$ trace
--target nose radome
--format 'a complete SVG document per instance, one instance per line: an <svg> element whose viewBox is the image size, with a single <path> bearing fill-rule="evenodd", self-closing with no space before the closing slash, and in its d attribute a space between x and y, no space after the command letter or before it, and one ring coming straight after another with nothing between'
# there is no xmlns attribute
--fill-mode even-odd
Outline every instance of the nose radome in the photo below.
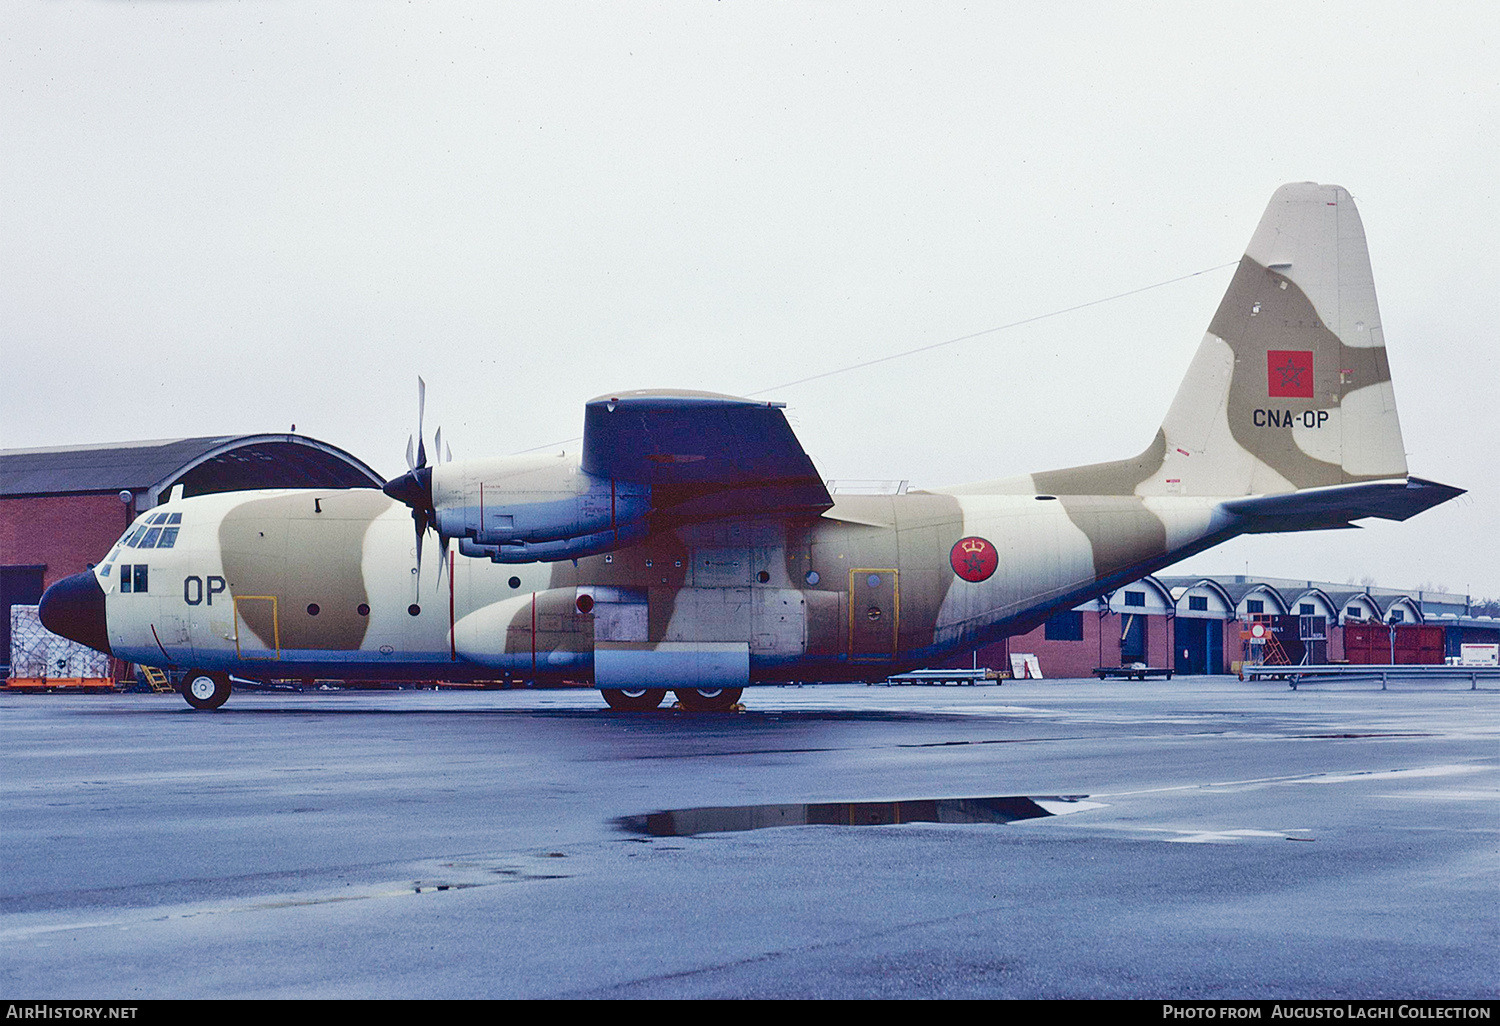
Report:
<svg viewBox="0 0 1500 1026"><path fill-rule="evenodd" d="M40 601L38 613L43 626L53 633L105 653L110 654L107 638L105 607L105 595L92 571L85 571L61 579L46 590Z"/></svg>

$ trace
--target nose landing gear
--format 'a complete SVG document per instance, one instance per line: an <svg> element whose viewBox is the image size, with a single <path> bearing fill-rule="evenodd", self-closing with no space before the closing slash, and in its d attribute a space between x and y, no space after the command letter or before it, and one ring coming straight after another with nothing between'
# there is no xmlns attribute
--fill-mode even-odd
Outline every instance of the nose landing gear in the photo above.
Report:
<svg viewBox="0 0 1500 1026"><path fill-rule="evenodd" d="M188 673L182 685L181 694L194 709L205 710L217 709L227 701L231 692L231 683L227 674L195 670Z"/></svg>

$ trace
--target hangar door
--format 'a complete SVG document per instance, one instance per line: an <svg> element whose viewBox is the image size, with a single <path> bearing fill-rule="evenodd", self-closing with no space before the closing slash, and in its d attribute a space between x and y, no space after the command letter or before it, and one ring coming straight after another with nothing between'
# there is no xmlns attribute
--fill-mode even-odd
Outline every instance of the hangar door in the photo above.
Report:
<svg viewBox="0 0 1500 1026"><path fill-rule="evenodd" d="M1176 673L1186 675L1223 674L1223 621L1218 619L1196 618L1177 616L1175 620L1175 652L1174 669Z"/></svg>
<svg viewBox="0 0 1500 1026"><path fill-rule="evenodd" d="M4 660L5 670L8 676L11 651L11 605L32 605L38 603L43 592L43 578L45 567L41 565L0 566L0 660Z"/></svg>

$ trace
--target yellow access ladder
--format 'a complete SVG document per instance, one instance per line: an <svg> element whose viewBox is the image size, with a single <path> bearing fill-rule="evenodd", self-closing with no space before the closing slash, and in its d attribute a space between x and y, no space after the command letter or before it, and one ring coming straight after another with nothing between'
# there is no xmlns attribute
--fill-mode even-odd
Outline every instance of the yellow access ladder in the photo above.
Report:
<svg viewBox="0 0 1500 1026"><path fill-rule="evenodd" d="M172 693L176 690L172 684L166 671L156 667L142 666L143 674L153 693Z"/></svg>

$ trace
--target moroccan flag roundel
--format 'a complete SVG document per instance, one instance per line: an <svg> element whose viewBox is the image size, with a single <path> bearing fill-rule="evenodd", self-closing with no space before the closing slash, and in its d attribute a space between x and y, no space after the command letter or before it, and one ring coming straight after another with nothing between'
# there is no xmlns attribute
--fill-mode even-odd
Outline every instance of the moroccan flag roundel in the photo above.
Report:
<svg viewBox="0 0 1500 1026"><path fill-rule="evenodd" d="M994 573L998 565L998 553L994 545L985 539L975 536L968 536L955 543L950 552L950 565L957 576L966 581L976 583L986 580Z"/></svg>

